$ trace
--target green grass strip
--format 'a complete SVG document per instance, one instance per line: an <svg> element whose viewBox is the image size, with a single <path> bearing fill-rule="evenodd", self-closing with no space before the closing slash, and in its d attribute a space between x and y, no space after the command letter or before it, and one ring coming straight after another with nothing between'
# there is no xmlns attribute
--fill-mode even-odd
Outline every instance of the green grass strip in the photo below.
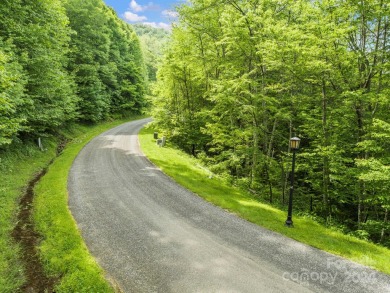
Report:
<svg viewBox="0 0 390 293"><path fill-rule="evenodd" d="M251 222L294 239L301 242L328 252L338 255L388 274L390 274L390 250L384 247L373 244L325 227L308 218L294 217L294 228L284 227L287 213L261 202L245 191L230 185L223 180L215 176L210 179L210 173L196 159L169 145L162 148L158 147L153 137L153 129L147 127L141 130L139 137L142 150L146 156L164 172L178 183L210 202L239 216Z"/></svg>
<svg viewBox="0 0 390 293"><path fill-rule="evenodd" d="M14 144L10 150L0 152L0 171L1 175L0 180L0 291L5 293L9 292L15 293L22 286L26 279L23 265L20 260L20 246L12 239L12 233L17 221L17 215L19 211L19 201L21 196L24 192L28 182L33 178L35 174L45 168L50 161L55 155L56 141L52 139L44 139L44 145L47 150L44 152L40 151L36 143L22 144Z"/></svg>
<svg viewBox="0 0 390 293"><path fill-rule="evenodd" d="M124 121L116 121L91 127L80 127L72 130L70 135L74 137L62 153L49 168L47 173L38 184L35 189L34 214L34 219L36 230L42 237L39 249L45 270L49 276L60 278L60 282L56 287L56 292L114 292L113 285L108 283L102 270L88 251L75 222L68 208L67 176L75 158L82 148L94 137L105 131L130 120ZM131 120L137 119L143 117L135 117ZM79 135L74 136L75 130Z"/></svg>

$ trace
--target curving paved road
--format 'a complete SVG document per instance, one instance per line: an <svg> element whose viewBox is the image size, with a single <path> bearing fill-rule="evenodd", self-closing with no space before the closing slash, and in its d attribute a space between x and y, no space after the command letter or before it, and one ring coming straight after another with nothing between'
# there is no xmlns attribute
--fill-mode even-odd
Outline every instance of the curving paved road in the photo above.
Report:
<svg viewBox="0 0 390 293"><path fill-rule="evenodd" d="M69 206L89 249L110 277L114 279L125 292L310 292L390 292L390 277L310 247L242 220L206 202L173 182L146 159L139 149L137 134L149 118L124 124L93 139L78 155L69 174Z"/></svg>

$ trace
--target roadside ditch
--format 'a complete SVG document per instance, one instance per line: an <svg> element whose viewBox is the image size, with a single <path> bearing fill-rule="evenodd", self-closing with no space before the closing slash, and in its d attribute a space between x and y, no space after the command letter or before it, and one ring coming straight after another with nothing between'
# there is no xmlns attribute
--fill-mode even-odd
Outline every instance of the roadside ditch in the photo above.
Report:
<svg viewBox="0 0 390 293"><path fill-rule="evenodd" d="M47 172L49 166L54 162L55 158L53 158L45 168L36 174L32 180L28 184L19 202L19 212L17 216L17 224L12 233L13 239L21 246L21 253L20 258L24 267L26 280L24 285L20 288L22 292L30 293L55 292L54 288L59 279L46 276L39 254L37 247L38 247L41 237L34 229L33 213L34 187ZM57 157L61 154L67 143L66 138L61 138L61 140L57 147L56 156Z"/></svg>

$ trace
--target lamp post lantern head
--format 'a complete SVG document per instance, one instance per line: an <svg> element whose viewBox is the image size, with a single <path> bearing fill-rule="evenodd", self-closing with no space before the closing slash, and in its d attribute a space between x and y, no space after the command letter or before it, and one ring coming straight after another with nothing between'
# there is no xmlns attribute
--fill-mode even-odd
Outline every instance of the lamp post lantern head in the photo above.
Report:
<svg viewBox="0 0 390 293"><path fill-rule="evenodd" d="M294 151L299 149L300 143L300 139L297 137L294 137L290 138L290 142L289 140L291 150L293 150Z"/></svg>

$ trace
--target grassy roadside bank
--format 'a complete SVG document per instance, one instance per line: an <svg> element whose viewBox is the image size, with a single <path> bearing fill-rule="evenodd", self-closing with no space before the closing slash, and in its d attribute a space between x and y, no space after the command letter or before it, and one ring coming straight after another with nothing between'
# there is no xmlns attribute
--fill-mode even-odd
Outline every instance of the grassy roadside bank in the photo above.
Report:
<svg viewBox="0 0 390 293"><path fill-rule="evenodd" d="M42 237L38 248L45 271L50 276L61 280L55 292L113 292L114 290L104 278L103 273L89 254L67 209L67 194L66 189L67 173L76 155L87 142L102 132L125 122L144 117L134 117L124 120L118 120L91 126L84 126L76 125L68 129L63 129L61 134L69 140L67 147L48 169L48 171L35 188L35 194L33 216L35 229ZM55 138L43 138L43 145L46 151L41 151L35 143L15 145L12 151L0 152L0 169L1 173L0 190L0 291L6 293L22 292L22 287L27 280L27 274L25 266L21 260L22 249L20 244L15 242L12 236L18 220L17 216L20 211L19 201L26 192L29 182L46 168L56 155L56 151L60 141Z"/></svg>
<svg viewBox="0 0 390 293"><path fill-rule="evenodd" d="M44 146L46 150L43 152L39 149L36 143L32 142L24 144L13 144L12 150L0 152L0 170L1 174L0 187L0 286L0 291L13 293L18 291L25 281L25 273L23 264L20 259L21 246L14 241L12 234L17 223L17 215L19 212L19 201L21 197L26 191L28 182L34 178L36 174L42 171L56 155L57 140L53 138L43 140Z"/></svg>
<svg viewBox="0 0 390 293"><path fill-rule="evenodd" d="M389 261L390 257L390 250L385 248L341 233L324 227L310 219L306 218L294 217L295 228L291 229L284 226L284 222L286 218L286 212L260 202L247 192L231 186L217 177L209 178L210 173L194 158L176 149L169 146L162 148L157 147L153 135L153 129L145 127L141 130L139 137L141 148L145 155L163 171L177 182L206 200L249 221L314 247L346 258L390 275Z"/></svg>

